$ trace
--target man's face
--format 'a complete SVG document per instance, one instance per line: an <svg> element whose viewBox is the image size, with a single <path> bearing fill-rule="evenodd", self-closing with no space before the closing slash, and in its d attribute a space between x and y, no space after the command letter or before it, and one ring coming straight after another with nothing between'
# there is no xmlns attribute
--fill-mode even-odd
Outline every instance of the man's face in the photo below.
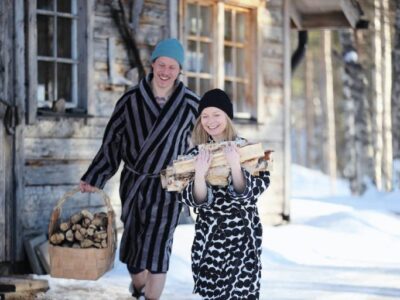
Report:
<svg viewBox="0 0 400 300"><path fill-rule="evenodd" d="M153 79L156 86L161 89L169 89L173 87L174 83L178 76L180 72L180 68L178 62L171 58L162 56L157 58L152 64L153 71L154 75Z"/></svg>

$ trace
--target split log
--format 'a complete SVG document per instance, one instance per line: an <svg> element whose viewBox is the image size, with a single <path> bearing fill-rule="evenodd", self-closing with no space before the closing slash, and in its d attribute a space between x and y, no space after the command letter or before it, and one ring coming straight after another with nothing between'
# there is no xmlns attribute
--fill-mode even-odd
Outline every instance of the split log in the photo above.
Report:
<svg viewBox="0 0 400 300"><path fill-rule="evenodd" d="M195 165L195 157L191 156L182 156L177 159L179 160L174 161L172 166L169 166L161 172L161 178L162 186L169 191L175 191L179 192L183 190L189 182L194 177ZM238 145L240 157L241 166L251 174L257 176L260 171L269 171L271 168L272 160L271 156L272 150L268 150L264 151L260 142L259 144ZM211 165L206 178L208 183L215 186L226 186L228 183L228 179L230 172L230 168L225 158L223 150L227 143L223 141L223 143L200 145L199 148L208 148L212 153L212 158Z"/></svg>
<svg viewBox="0 0 400 300"><path fill-rule="evenodd" d="M100 212L93 214L87 210L82 210L81 212L73 214L68 220L60 223L56 228L50 238L50 242L51 244L63 247L82 248L89 248L93 247L98 248L107 248L107 233L108 217L106 212Z"/></svg>

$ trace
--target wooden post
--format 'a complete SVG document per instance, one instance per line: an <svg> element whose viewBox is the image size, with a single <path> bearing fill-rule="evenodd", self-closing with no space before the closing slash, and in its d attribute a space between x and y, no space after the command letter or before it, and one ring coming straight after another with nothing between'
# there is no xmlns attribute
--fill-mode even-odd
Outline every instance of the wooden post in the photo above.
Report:
<svg viewBox="0 0 400 300"><path fill-rule="evenodd" d="M290 147L291 149L290 132L290 121L291 99L291 54L290 31L290 10L291 0L284 0L283 5L283 12L284 20L283 18L284 54L284 71L283 75L284 85L284 151L283 159L284 158L283 164L284 168L284 188L283 217L289 219L290 213L290 197L291 165L291 154Z"/></svg>

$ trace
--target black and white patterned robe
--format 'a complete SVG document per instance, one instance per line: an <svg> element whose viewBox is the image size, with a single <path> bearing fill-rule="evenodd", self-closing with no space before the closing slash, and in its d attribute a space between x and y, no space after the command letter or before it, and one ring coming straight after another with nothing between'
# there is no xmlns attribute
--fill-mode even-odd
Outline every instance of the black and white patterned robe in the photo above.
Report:
<svg viewBox="0 0 400 300"><path fill-rule="evenodd" d="M236 300L244 300L259 299L261 271L261 257L262 228L256 204L258 196L269 186L269 172L261 172L259 177L253 176L243 169L246 182L246 187L243 193L239 194L234 190L231 178L227 187L208 186L207 201L201 204L196 203L193 196L193 181L189 182L188 186L182 191L180 200L186 204L195 208L198 213L195 228L195 236L192 248L192 269L194 281L194 293L201 295L203 299ZM199 151L195 147L189 154L197 155Z"/></svg>
<svg viewBox="0 0 400 300"><path fill-rule="evenodd" d="M168 269L174 231L176 227L182 204L177 201L177 194L168 192L162 189L159 175L160 171L170 165L177 156L186 153L189 147L188 142L197 115L198 97L180 82L163 108L158 105L152 92L150 82L152 78L152 73L138 85L123 95L117 104L105 131L102 146L85 174L82 180L96 187L103 188L107 180L115 174L122 159L124 166L121 176L120 193L122 204L121 219L125 225L120 247L120 259L129 266L139 269L147 269L153 272L166 272Z"/></svg>

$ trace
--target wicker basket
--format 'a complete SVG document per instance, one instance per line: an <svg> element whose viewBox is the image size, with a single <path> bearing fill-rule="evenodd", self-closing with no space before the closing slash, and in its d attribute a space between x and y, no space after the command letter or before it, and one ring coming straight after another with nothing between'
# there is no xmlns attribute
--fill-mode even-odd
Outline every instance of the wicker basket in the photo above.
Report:
<svg viewBox="0 0 400 300"><path fill-rule="evenodd" d="M107 248L83 248L85 249L56 246L49 244L50 269L50 273L52 277L66 278L88 280L96 280L113 267L115 255L117 238L116 234L115 215L108 196L105 192L99 189L95 189L95 193L101 195L107 208L108 221L107 232ZM73 195L79 192L79 186L69 192L65 193L58 202L52 213L49 226L49 236L52 235L61 213L61 207L66 200Z"/></svg>

